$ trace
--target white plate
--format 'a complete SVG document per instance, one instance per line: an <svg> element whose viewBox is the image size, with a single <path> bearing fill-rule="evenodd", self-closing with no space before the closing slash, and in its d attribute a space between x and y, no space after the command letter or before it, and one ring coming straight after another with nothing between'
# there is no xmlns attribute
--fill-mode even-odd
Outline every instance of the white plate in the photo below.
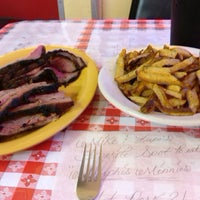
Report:
<svg viewBox="0 0 200 200"><path fill-rule="evenodd" d="M172 116L157 112L153 112L149 114L144 114L139 111L139 106L127 99L122 93L119 89L114 79L115 68L115 64L117 57L115 57L106 62L103 67L100 71L98 78L98 84L101 91L105 98L112 104L119 109L128 114L135 117L148 121L166 125L177 126L199 126L200 124L200 113L190 116ZM191 53L197 56L199 55L199 49L192 48L186 47L182 47L188 49Z"/></svg>

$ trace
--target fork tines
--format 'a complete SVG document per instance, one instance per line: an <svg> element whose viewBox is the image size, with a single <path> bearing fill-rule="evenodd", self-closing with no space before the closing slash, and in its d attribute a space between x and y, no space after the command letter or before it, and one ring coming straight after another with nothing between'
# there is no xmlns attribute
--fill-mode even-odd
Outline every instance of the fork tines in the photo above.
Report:
<svg viewBox="0 0 200 200"><path fill-rule="evenodd" d="M79 180L84 181L100 181L101 177L101 165L102 149L102 145L101 144L100 149L98 153L96 149L96 144L95 144L93 149L91 143L88 148L86 143L84 147L84 148L83 156L81 164L81 166L79 174ZM98 162L97 159L97 155L98 157ZM89 147L89 151L88 149Z"/></svg>
<svg viewBox="0 0 200 200"><path fill-rule="evenodd" d="M92 145L90 143L89 152L87 150L87 145L85 144L83 156L77 184L77 190L76 188L77 195L80 200L90 199L94 199L98 194L100 190L101 182L101 165L102 149L102 145L100 146L100 150L98 154L96 150L96 144L93 151L92 149ZM98 162L96 162L96 155L98 155ZM88 156L85 155L88 154ZM97 169L97 170L94 169L98 168Z"/></svg>

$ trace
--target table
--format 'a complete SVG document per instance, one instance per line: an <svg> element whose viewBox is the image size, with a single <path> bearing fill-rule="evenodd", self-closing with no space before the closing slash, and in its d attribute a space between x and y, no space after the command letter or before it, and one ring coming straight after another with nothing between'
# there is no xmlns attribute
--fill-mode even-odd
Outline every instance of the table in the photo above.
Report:
<svg viewBox="0 0 200 200"><path fill-rule="evenodd" d="M181 127L167 126L146 121L129 116L116 108L105 99L97 87L94 98L84 112L70 125L50 139L26 150L9 155L0 156L0 200L7 200L37 199L44 200L52 199L58 200L67 199L72 200L77 198L75 193L77 176L80 165L84 142L103 143L103 181L101 191L97 199L143 200L141 199L156 200L195 200L200 199L199 184L199 164L200 143L198 139L200 132L199 127ZM130 49L151 44L158 45L169 44L170 28L170 20L81 20L77 20L51 21L25 21L9 24L0 30L0 55L25 47L34 46L40 44L56 44L76 47L86 52L96 63L100 70L106 60L118 54L123 47Z"/></svg>

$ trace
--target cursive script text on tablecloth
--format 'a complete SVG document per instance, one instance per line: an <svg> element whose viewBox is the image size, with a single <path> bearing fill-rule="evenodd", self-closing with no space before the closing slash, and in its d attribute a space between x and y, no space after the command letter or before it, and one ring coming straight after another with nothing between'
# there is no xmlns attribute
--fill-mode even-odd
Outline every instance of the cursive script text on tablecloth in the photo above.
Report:
<svg viewBox="0 0 200 200"><path fill-rule="evenodd" d="M103 144L102 182L101 190L97 198L99 200L173 200L200 200L200 193L198 187L200 183L199 176L200 171L199 166L200 142L198 138L194 138L180 133L158 131L152 132L90 132L84 131L80 132L72 131L67 131L61 136L65 139L62 148L63 154L63 159L60 164L58 175L57 185L63 188L58 190L60 200L68 195L70 199L77 199L75 191L76 189L76 183L78 176L83 149L85 142L98 145ZM65 194L64 189L67 190Z"/></svg>

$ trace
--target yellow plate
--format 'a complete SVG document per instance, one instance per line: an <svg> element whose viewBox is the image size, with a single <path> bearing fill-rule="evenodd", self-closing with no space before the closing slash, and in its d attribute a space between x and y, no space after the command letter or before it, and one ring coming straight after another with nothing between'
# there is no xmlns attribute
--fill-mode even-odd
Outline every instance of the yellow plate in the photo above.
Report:
<svg viewBox="0 0 200 200"><path fill-rule="evenodd" d="M96 65L90 57L80 50L63 46L47 45L46 48L47 51L55 49L65 49L83 58L86 63L87 63L87 67L83 69L78 79L65 88L61 86L61 90L65 90L66 94L72 97L74 101L74 106L57 120L50 123L38 129L31 132L15 138L11 140L0 142L0 155L8 154L12 153L28 148L37 144L49 138L67 126L77 118L84 110L88 105L92 99L96 90L97 84L98 70ZM27 48L18 50L7 54L0 57L0 66L3 66L9 63L16 61L17 59L21 59L27 56L35 47L30 47L32 48Z"/></svg>

